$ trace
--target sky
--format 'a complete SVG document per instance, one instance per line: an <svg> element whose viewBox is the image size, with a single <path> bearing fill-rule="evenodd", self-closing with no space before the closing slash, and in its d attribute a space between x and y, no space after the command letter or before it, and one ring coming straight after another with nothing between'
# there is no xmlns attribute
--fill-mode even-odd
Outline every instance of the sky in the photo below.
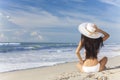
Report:
<svg viewBox="0 0 120 80"><path fill-rule="evenodd" d="M91 22L96 24L97 26L110 34L110 38L105 42L112 43L119 43L120 41L120 36L119 38L120 30L120 0L0 0L0 42L67 42L74 43L79 42L80 38L80 34L78 30L79 23L80 24L84 22Z"/></svg>

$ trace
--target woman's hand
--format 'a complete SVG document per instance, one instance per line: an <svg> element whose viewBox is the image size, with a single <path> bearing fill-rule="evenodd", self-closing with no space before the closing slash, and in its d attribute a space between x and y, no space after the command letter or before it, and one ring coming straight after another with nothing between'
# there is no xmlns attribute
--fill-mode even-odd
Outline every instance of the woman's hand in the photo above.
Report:
<svg viewBox="0 0 120 80"><path fill-rule="evenodd" d="M96 32L100 32L100 33L104 34L103 38L103 42L104 41L108 39L110 35L106 32L98 28L96 28Z"/></svg>
<svg viewBox="0 0 120 80"><path fill-rule="evenodd" d="M94 28L95 28L95 32L98 32L102 33L104 31L102 30L101 29L96 26L98 25L95 25Z"/></svg>
<svg viewBox="0 0 120 80"><path fill-rule="evenodd" d="M96 27L94 28L96 28L95 32L98 32L103 33L100 31L102 30Z"/></svg>
<svg viewBox="0 0 120 80"><path fill-rule="evenodd" d="M82 60L78 63L83 64L85 62Z"/></svg>

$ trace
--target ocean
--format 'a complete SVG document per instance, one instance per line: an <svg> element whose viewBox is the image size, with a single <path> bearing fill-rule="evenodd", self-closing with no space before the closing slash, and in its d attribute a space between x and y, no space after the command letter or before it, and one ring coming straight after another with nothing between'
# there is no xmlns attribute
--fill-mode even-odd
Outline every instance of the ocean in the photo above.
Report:
<svg viewBox="0 0 120 80"><path fill-rule="evenodd" d="M52 66L57 64L69 62L78 61L78 59L75 53L75 52L77 45L76 43L27 43L24 42L20 43L0 43L0 72L5 72L19 70L33 68L41 67L46 66ZM100 57L98 58L104 57L102 56L112 57L120 55L120 44L115 44L109 43L111 44L105 44L103 48L100 51L98 56ZM81 53L84 51L83 49Z"/></svg>

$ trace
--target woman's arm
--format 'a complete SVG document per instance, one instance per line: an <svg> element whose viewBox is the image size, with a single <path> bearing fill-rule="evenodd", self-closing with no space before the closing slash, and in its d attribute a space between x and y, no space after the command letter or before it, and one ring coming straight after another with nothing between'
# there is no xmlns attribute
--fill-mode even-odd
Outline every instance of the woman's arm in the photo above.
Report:
<svg viewBox="0 0 120 80"><path fill-rule="evenodd" d="M108 39L110 35L106 32L98 28L97 27L96 31L104 34L103 41L107 40Z"/></svg>
<svg viewBox="0 0 120 80"><path fill-rule="evenodd" d="M83 64L83 62L82 58L80 54L80 50L82 49L82 42L80 41L78 46L76 50L76 54L78 58L79 59L81 64Z"/></svg>

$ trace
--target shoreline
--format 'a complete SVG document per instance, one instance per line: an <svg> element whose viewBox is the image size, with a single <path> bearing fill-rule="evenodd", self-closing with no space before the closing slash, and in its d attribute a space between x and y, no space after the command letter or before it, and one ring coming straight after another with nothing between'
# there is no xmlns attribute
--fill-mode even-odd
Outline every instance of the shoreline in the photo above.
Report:
<svg viewBox="0 0 120 80"><path fill-rule="evenodd" d="M69 80L82 80L83 77L87 76L86 79L89 78L90 75L86 73L83 73L79 72L77 68L76 69L76 65L77 61L74 62L70 62L62 63L51 66L47 66L35 68L30 69L18 70L13 71L5 72L0 73L0 79L3 80L42 80L40 79L45 80L68 80L69 77ZM107 76L108 79L106 80L119 80L120 78L120 56L115 56L117 57L109 58L108 57L108 62L106 66L109 69L103 70L105 71L95 73L94 76L96 75L101 76L101 75L104 76L104 75ZM92 80L94 80L93 78L95 77L91 77ZM91 76L93 76L92 74Z"/></svg>
<svg viewBox="0 0 120 80"><path fill-rule="evenodd" d="M70 62L58 63L53 65L43 66L30 68L22 69L12 70L10 71L0 72L0 74L5 73L13 72L20 71L29 70L33 69L44 68L57 66L64 64L71 63L77 63L77 61L74 61Z"/></svg>
<svg viewBox="0 0 120 80"><path fill-rule="evenodd" d="M12 70L8 71L0 72L0 75L2 73L6 73L19 71L28 70L41 68L51 67L58 66L63 64L72 63L76 63L76 65L78 61L72 61L70 62L66 62L58 63L51 65L42 66L36 67L27 68L21 69ZM108 59L111 59L115 57L120 57L118 56L111 56L113 57L108 57ZM101 58L100 56L98 60L102 59Z"/></svg>

